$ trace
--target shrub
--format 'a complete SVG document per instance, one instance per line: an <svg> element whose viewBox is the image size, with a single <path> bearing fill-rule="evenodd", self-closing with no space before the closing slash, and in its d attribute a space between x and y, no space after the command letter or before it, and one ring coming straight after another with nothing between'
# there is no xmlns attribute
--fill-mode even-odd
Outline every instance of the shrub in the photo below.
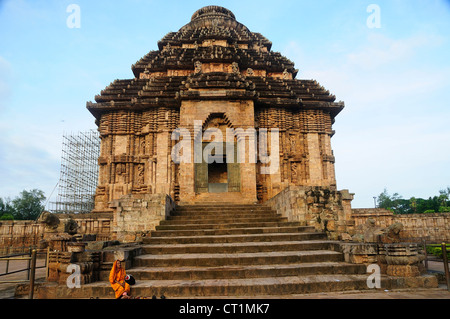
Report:
<svg viewBox="0 0 450 319"><path fill-rule="evenodd" d="M435 256L438 258L443 258L442 247L441 245L427 245L427 253ZM447 256L450 257L450 244L446 246L447 248Z"/></svg>
<svg viewBox="0 0 450 319"><path fill-rule="evenodd" d="M12 214L2 214L4 215L0 216L0 220L14 220L14 218Z"/></svg>
<svg viewBox="0 0 450 319"><path fill-rule="evenodd" d="M436 212L433 210L427 210L423 212L425 213L423 214L432 214Z"/></svg>
<svg viewBox="0 0 450 319"><path fill-rule="evenodd" d="M450 207L442 207L442 205L439 209L440 214L441 213L450 212Z"/></svg>

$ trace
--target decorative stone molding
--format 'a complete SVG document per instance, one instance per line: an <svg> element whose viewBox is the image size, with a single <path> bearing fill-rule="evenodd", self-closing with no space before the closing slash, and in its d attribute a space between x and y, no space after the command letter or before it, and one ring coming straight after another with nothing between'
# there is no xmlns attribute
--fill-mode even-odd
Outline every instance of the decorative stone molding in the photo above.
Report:
<svg viewBox="0 0 450 319"><path fill-rule="evenodd" d="M385 259L388 266L387 267L386 273L391 276L404 277L416 277L421 275L424 271L424 267L422 262L425 258L424 255L420 254L417 244L407 243L396 243L392 244L385 244L385 249L386 255Z"/></svg>

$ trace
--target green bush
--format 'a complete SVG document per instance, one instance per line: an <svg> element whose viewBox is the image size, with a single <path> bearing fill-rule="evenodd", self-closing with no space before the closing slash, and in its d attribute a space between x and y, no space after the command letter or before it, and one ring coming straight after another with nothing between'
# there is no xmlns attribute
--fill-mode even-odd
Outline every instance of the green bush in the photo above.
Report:
<svg viewBox="0 0 450 319"><path fill-rule="evenodd" d="M446 212L450 212L450 207L442 207L442 205L439 209L439 212L442 213Z"/></svg>
<svg viewBox="0 0 450 319"><path fill-rule="evenodd" d="M430 254L431 254L439 258L443 258L442 247L441 245L427 245L427 253ZM446 245L447 255L449 259L450 256L450 244Z"/></svg>
<svg viewBox="0 0 450 319"><path fill-rule="evenodd" d="M12 214L2 214L4 215L0 216L0 220L14 220L14 218Z"/></svg>
<svg viewBox="0 0 450 319"><path fill-rule="evenodd" d="M423 212L425 213L423 214L432 214L436 212L433 210L427 210Z"/></svg>

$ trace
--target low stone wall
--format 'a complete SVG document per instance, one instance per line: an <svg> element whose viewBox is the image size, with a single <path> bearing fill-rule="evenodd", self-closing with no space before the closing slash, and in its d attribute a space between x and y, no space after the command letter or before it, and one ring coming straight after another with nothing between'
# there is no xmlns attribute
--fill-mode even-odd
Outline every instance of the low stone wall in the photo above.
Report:
<svg viewBox="0 0 450 319"><path fill-rule="evenodd" d="M44 228L42 224L37 223L34 221L0 221L0 255L22 252L27 249L31 246L36 245L42 236Z"/></svg>
<svg viewBox="0 0 450 319"><path fill-rule="evenodd" d="M110 238L111 228L113 215L110 213L93 213L89 214L75 215L68 216L77 222L78 226L78 234L95 234L97 240L109 240ZM65 215L57 215L63 222Z"/></svg>
<svg viewBox="0 0 450 319"><path fill-rule="evenodd" d="M132 242L139 241L141 237L145 237L149 232L153 231L160 222L166 219L175 208L176 204L170 196L162 194L154 194L152 195L145 194L141 195L133 195L125 196L120 199L113 202L110 207L115 209L112 231L112 238L124 242Z"/></svg>
<svg viewBox="0 0 450 319"><path fill-rule="evenodd" d="M371 218L376 220L376 223L378 227L386 228L395 223L394 219L394 215L392 211L387 210L383 209L352 209L352 219L354 220L356 228L362 225L366 225L367 219Z"/></svg>
<svg viewBox="0 0 450 319"><path fill-rule="evenodd" d="M365 224L368 218L374 219L378 227L386 228L395 223L401 223L403 226L402 237L419 238L429 238L430 241L439 243L443 241L450 242L450 213L420 214L398 215L393 214L391 211L383 209L352 209L352 217L354 220L356 228L357 227Z"/></svg>
<svg viewBox="0 0 450 319"><path fill-rule="evenodd" d="M102 213L98 212L89 214L54 214L59 220L59 224L57 232L63 232L65 223L71 219L78 224L77 235L95 235L95 240L99 241L116 240L127 242L133 242L138 240L159 225L160 221L165 220L176 207L175 203L170 196L161 194L155 194L153 195L141 195L125 196L111 203L111 207L115 209L115 213ZM0 221L0 254L6 254L18 252L22 252L32 246L38 246L40 241L47 235L53 233L47 229L45 224L37 221Z"/></svg>
<svg viewBox="0 0 450 319"><path fill-rule="evenodd" d="M402 215L395 215L395 221L404 224L404 230L411 234L412 237L425 237L429 236L431 241L440 243L444 241L446 242L450 242L450 213L437 213L433 214L424 214Z"/></svg>
<svg viewBox="0 0 450 319"><path fill-rule="evenodd" d="M0 221L0 254L2 255L19 252L22 252L32 246L38 246L40 240L44 239L45 228L45 224L35 221ZM78 234L83 235L95 235L97 240L108 240L110 236L112 220L113 214L102 213L100 214L82 214L78 215L74 214L69 215L65 214L54 214L59 218L61 225L71 218L78 224Z"/></svg>
<svg viewBox="0 0 450 319"><path fill-rule="evenodd" d="M327 233L329 238L333 240L340 239L347 240L358 232L358 229L363 228L369 218L374 220L376 227L383 229L400 222L404 227L399 237L406 238L427 238L433 242L450 242L450 213L396 215L391 211L383 209L351 209L351 202L354 196L346 190L336 191L319 187L290 186L268 201L264 203L276 210L290 221L297 221L306 226L315 226L317 231L323 231Z"/></svg>

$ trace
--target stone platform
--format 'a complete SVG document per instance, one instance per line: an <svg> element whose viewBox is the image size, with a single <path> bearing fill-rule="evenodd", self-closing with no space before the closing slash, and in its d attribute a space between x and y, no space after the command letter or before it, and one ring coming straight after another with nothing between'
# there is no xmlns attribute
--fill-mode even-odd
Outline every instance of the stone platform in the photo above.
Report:
<svg viewBox="0 0 450 319"><path fill-rule="evenodd" d="M366 266L345 262L343 253L339 251L337 242L327 240L326 234L315 232L313 227L303 226L297 222L289 222L269 207L258 205L227 205L218 203L213 205L180 206L167 220L162 222L150 236L145 238L140 248L141 253L130 261L132 267L126 270L135 277L137 282L132 288L132 295L137 296L158 296L163 294L168 298L224 298L228 297L249 298L256 296L287 296L299 294L368 290ZM38 298L113 298L113 292L108 281L108 267L104 267L100 275L100 281L84 285L78 289L70 289L62 285L47 284L38 288ZM433 286L435 282L435 276L423 276L407 282L404 278L396 278L382 275L382 289Z"/></svg>

